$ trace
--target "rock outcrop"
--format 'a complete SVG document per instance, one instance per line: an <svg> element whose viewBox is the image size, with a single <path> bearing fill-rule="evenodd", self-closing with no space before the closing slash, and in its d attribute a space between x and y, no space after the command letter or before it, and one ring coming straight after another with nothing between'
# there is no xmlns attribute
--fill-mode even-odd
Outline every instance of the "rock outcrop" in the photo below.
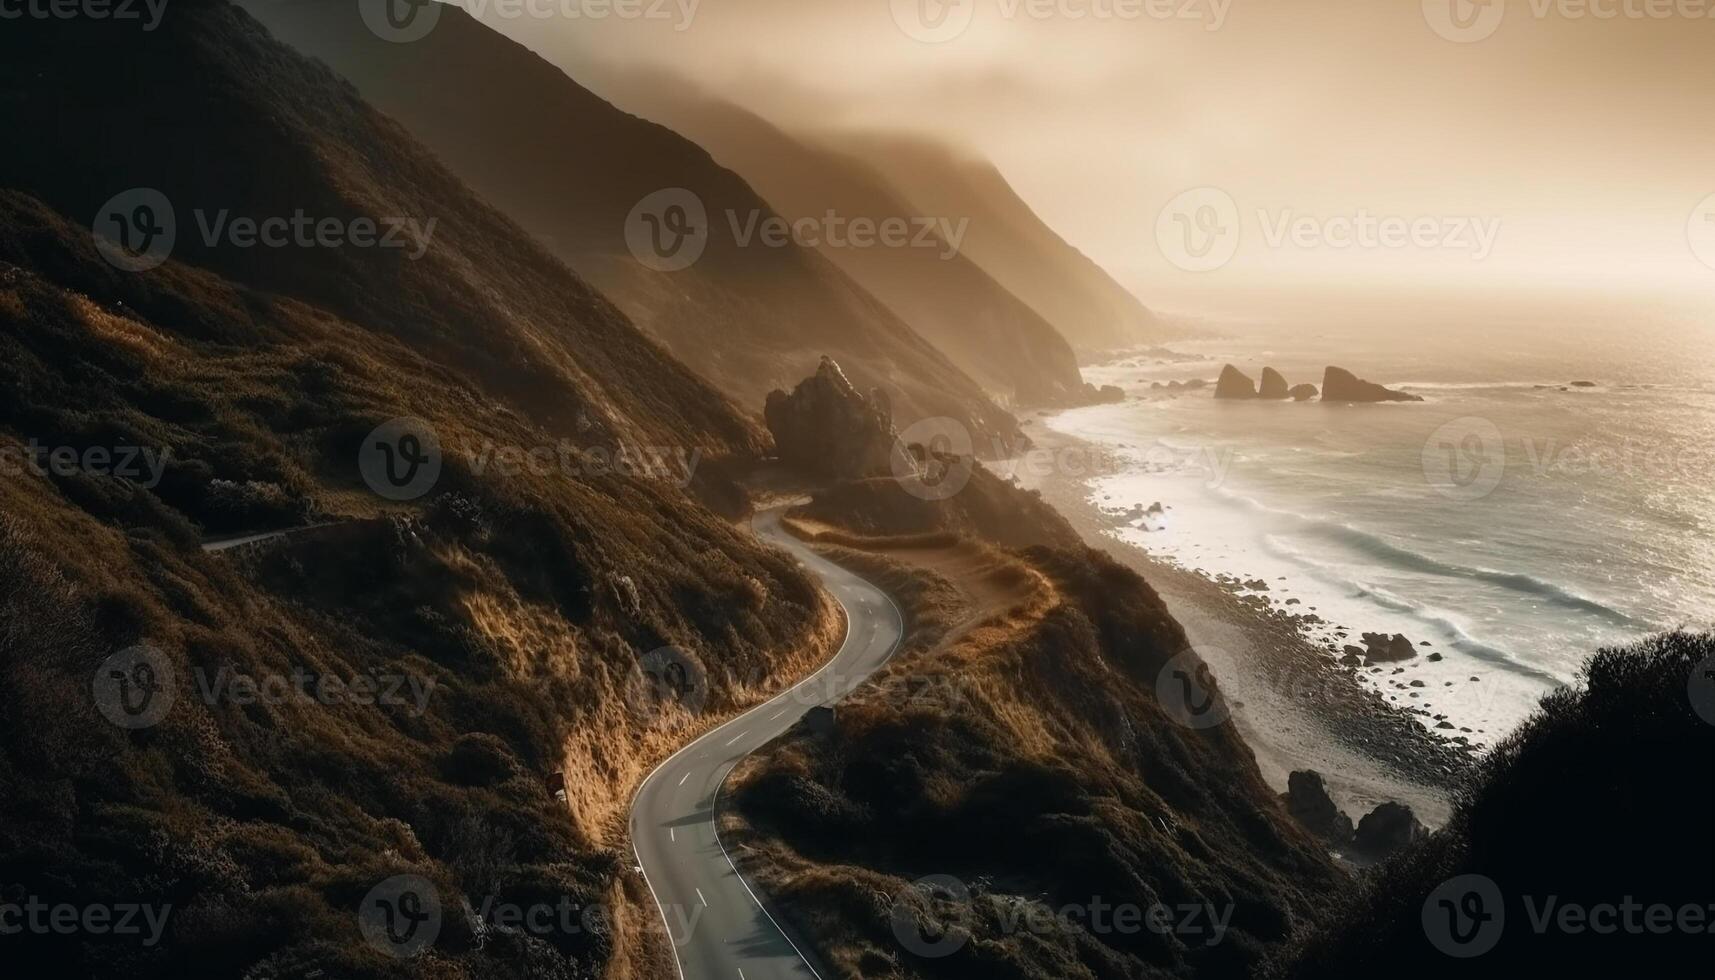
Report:
<svg viewBox="0 0 1715 980"><path fill-rule="evenodd" d="M1392 389L1358 378L1350 372L1336 366L1328 366L1325 371L1321 397L1323 401L1336 402L1415 402L1424 401L1421 397Z"/></svg>
<svg viewBox="0 0 1715 980"><path fill-rule="evenodd" d="M1384 633L1373 633L1367 632L1362 634L1362 639L1367 648L1366 655L1370 663L1398 662L1414 658L1417 654L1417 649L1413 643L1402 634L1389 635Z"/></svg>
<svg viewBox="0 0 1715 980"><path fill-rule="evenodd" d="M1392 802L1384 802L1359 820L1353 839L1353 847L1369 856L1382 857L1388 855L1426 836L1429 832L1417 819L1409 806Z"/></svg>
<svg viewBox="0 0 1715 980"><path fill-rule="evenodd" d="M878 399L860 393L832 358L823 356L815 374L798 384L790 394L777 389L768 394L764 413L767 426L773 435L780 458L819 475L836 478L860 477L915 472L917 466L902 448L888 412Z"/></svg>
<svg viewBox="0 0 1715 980"><path fill-rule="evenodd" d="M1328 793L1321 774L1313 770L1303 770L1290 772L1287 793L1282 797L1291 816L1314 835L1330 844L1340 847L1348 846L1353 840L1354 826L1350 817L1340 811Z"/></svg>
<svg viewBox="0 0 1715 980"><path fill-rule="evenodd" d="M1272 400L1283 400L1289 397L1289 386L1284 376L1271 367L1264 366L1261 373L1259 397Z"/></svg>
<svg viewBox="0 0 1715 980"><path fill-rule="evenodd" d="M1289 391L1289 396L1295 401L1307 401L1316 398L1319 392L1315 385L1307 383L1302 383L1292 387Z"/></svg>
<svg viewBox="0 0 1715 980"><path fill-rule="evenodd" d="M1218 399L1254 399L1258 397L1257 389L1251 379L1231 364L1227 364L1223 368L1217 381L1214 397Z"/></svg>

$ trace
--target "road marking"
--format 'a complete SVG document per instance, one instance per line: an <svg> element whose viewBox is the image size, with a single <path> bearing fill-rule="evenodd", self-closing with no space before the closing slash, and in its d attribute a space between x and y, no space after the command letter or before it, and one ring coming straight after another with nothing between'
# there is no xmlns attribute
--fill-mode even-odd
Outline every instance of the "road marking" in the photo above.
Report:
<svg viewBox="0 0 1715 980"><path fill-rule="evenodd" d="M709 904L700 889L701 888L696 888L695 890L701 902L704 907L709 907Z"/></svg>
<svg viewBox="0 0 1715 980"><path fill-rule="evenodd" d="M691 773L688 770L682 777L678 784L679 786L683 786Z"/></svg>
<svg viewBox="0 0 1715 980"><path fill-rule="evenodd" d="M725 744L730 747L745 736L749 731L742 731L732 739Z"/></svg>
<svg viewBox="0 0 1715 980"><path fill-rule="evenodd" d="M782 709L781 711L774 715L768 720L772 721L777 720L782 717L787 713L787 709Z"/></svg>
<svg viewBox="0 0 1715 980"><path fill-rule="evenodd" d="M676 828L670 828L670 840L676 842Z"/></svg>

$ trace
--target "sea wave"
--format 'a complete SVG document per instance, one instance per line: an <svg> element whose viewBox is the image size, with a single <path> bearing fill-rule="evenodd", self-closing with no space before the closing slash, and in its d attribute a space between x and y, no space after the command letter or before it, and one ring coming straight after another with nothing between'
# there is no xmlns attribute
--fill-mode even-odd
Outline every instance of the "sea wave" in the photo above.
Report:
<svg viewBox="0 0 1715 980"><path fill-rule="evenodd" d="M1268 506L1223 487L1214 487L1212 493L1234 504L1296 525L1302 532L1329 540L1377 562L1415 573L1442 577L1480 581L1589 615L1619 627L1640 629L1648 627L1622 611L1549 581L1527 574L1456 564L1396 545L1374 534L1340 522L1326 520Z"/></svg>

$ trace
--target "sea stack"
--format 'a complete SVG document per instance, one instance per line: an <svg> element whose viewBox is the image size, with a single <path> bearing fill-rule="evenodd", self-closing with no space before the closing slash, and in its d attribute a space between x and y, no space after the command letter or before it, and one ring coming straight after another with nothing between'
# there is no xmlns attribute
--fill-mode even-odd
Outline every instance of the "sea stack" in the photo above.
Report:
<svg viewBox="0 0 1715 980"><path fill-rule="evenodd" d="M1227 364L1223 368L1218 379L1214 396L1218 399L1254 399L1258 397L1257 389L1251 379L1231 364Z"/></svg>
<svg viewBox="0 0 1715 980"><path fill-rule="evenodd" d="M1289 389L1286 379L1277 371L1271 367L1262 368L1259 398L1274 400L1283 400L1289 398Z"/></svg>
<svg viewBox="0 0 1715 980"><path fill-rule="evenodd" d="M1316 398L1319 393L1315 385L1307 383L1302 383L1292 387L1289 392L1290 397L1295 401L1307 401Z"/></svg>
<svg viewBox="0 0 1715 980"><path fill-rule="evenodd" d="M1350 372L1336 366L1328 366L1325 370L1324 382L1321 397L1324 402L1422 402L1422 397L1390 389L1358 378Z"/></svg>

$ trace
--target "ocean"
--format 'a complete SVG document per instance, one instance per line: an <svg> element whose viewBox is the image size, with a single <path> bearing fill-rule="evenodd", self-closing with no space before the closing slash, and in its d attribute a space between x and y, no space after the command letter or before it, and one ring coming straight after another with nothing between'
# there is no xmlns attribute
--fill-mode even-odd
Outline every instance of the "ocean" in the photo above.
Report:
<svg viewBox="0 0 1715 980"><path fill-rule="evenodd" d="M1203 572L1264 581L1271 602L1325 619L1319 638L1362 646L1361 632L1403 633L1420 647L1407 679L1390 666L1364 676L1433 725L1440 715L1485 745L1521 722L1544 692L1575 682L1581 662L1598 648L1680 625L1707 628L1715 621L1715 328L1709 319L1666 310L1618 313L1601 308L1540 311L1510 307L1445 314L1426 309L1382 311L1335 321L1304 316L1219 322L1220 339L1169 344L1182 359L1135 353L1085 370L1086 381L1124 387L1128 401L1061 412L1042 422L1107 450L1088 476L1093 503L1126 521L1116 534L1157 556ZM1211 387L1176 395L1151 388L1151 383L1214 378L1229 361L1256 381L1266 364L1294 383L1321 383L1326 364L1425 397L1424 403L1360 405L1217 401ZM1158 501L1160 514L1139 513Z"/></svg>

